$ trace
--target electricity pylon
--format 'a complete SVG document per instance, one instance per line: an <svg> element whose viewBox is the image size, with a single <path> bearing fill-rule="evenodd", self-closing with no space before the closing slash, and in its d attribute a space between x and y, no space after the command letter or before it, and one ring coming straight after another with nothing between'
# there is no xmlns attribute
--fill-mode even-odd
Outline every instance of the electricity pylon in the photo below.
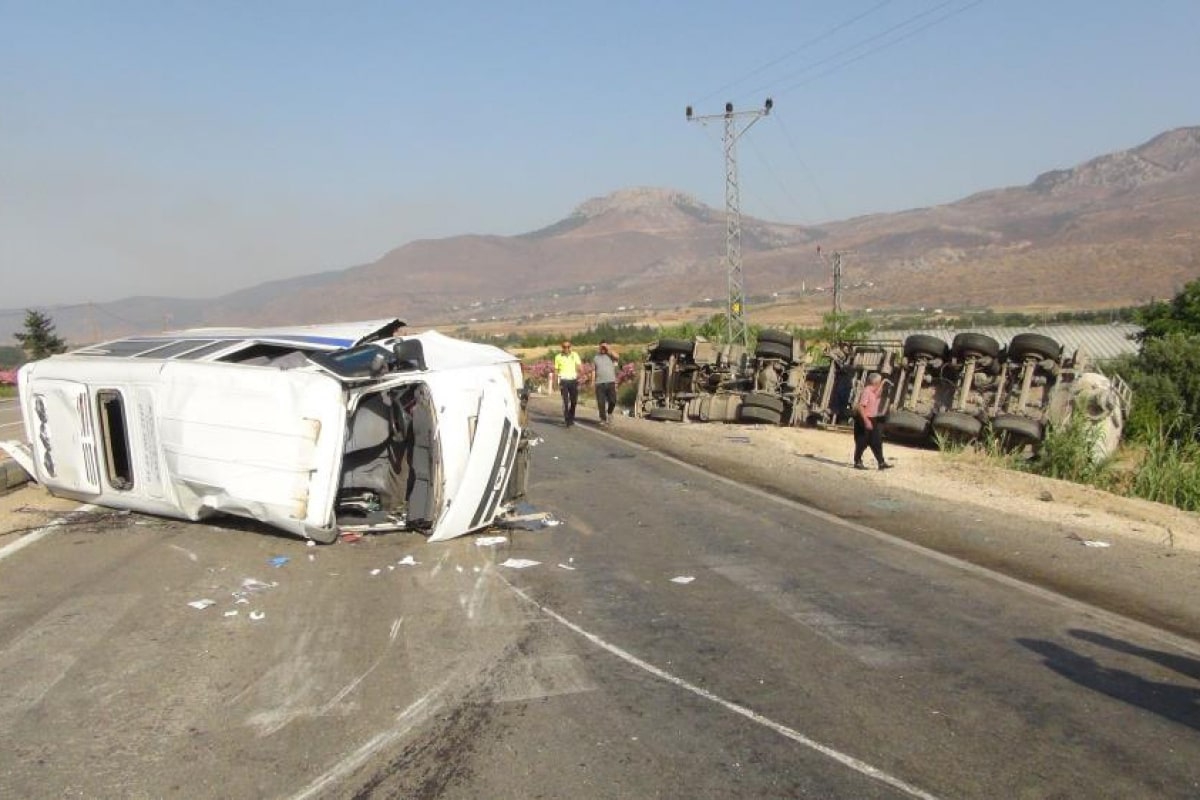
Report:
<svg viewBox="0 0 1200 800"><path fill-rule="evenodd" d="M724 121L724 147L726 174L726 252L725 263L727 275L726 344L740 343L748 347L748 334L745 316L745 299L741 250L741 222L736 151L737 140L758 120L770 113L774 102L768 97L762 109L734 112L732 103L726 102L724 114L701 116L694 116L692 106L686 107L686 116L689 121L707 122L720 119ZM738 130L737 120L748 117L748 122Z"/></svg>

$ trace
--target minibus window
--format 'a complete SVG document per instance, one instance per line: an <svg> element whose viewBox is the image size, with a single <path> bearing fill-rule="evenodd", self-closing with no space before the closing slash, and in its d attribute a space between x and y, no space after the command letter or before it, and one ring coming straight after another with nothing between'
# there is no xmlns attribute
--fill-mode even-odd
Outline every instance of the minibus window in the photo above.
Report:
<svg viewBox="0 0 1200 800"><path fill-rule="evenodd" d="M121 393L114 390L100 390L97 394L99 408L106 468L109 483L115 490L131 490L134 484L127 425Z"/></svg>

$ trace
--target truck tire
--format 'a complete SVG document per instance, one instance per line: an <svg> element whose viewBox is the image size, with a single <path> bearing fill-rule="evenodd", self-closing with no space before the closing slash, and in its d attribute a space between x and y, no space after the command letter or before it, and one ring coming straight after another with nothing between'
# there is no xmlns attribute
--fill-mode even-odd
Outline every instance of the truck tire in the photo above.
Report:
<svg viewBox="0 0 1200 800"><path fill-rule="evenodd" d="M765 329L759 332L757 338L757 343L772 342L785 345L790 350L793 344L793 335L785 331Z"/></svg>
<svg viewBox="0 0 1200 800"><path fill-rule="evenodd" d="M694 350L694 342L688 340L670 339L662 339L656 342L650 353L651 360L665 360L671 355L680 355L691 356Z"/></svg>
<svg viewBox="0 0 1200 800"><path fill-rule="evenodd" d="M970 440L978 437L982 430L982 422L976 417L960 412L951 412L938 413L933 419L932 424L935 431L954 438Z"/></svg>
<svg viewBox="0 0 1200 800"><path fill-rule="evenodd" d="M1014 336L1008 347L1009 357L1014 361L1020 362L1030 355L1043 359L1057 360L1062 357L1063 346L1053 338L1035 333L1024 333Z"/></svg>
<svg viewBox="0 0 1200 800"><path fill-rule="evenodd" d="M994 358L999 354L1000 344L993 338L984 334L969 332L964 332L955 336L951 348L955 356L962 357L987 357Z"/></svg>
<svg viewBox="0 0 1200 800"><path fill-rule="evenodd" d="M1006 414L1000 414L991 423L992 431L1005 448L1018 448L1028 444L1036 444L1042 440L1044 432L1043 426L1039 421L1018 415Z"/></svg>
<svg viewBox="0 0 1200 800"><path fill-rule="evenodd" d="M906 358L913 359L924 357L935 359L943 359L948 355L949 345L943 340L934 336L919 334L912 334L905 339L903 347L903 353Z"/></svg>
<svg viewBox="0 0 1200 800"><path fill-rule="evenodd" d="M782 420L782 416L781 412L756 406L751 406L743 404L739 410L739 419L744 422L776 425L780 424Z"/></svg>
<svg viewBox="0 0 1200 800"><path fill-rule="evenodd" d="M760 341L757 345L755 351L756 356L762 358L776 358L790 361L793 353L792 346L770 341Z"/></svg>
<svg viewBox="0 0 1200 800"><path fill-rule="evenodd" d="M914 412L905 410L894 410L887 415L884 421L885 430L891 433L912 436L923 436L928 434L930 423L928 418Z"/></svg>
<svg viewBox="0 0 1200 800"><path fill-rule="evenodd" d="M648 419L659 421L668 421L681 422L685 416L681 408L656 407L651 409L647 415Z"/></svg>
<svg viewBox="0 0 1200 800"><path fill-rule="evenodd" d="M784 408L784 403L783 399L777 396L760 392L753 392L745 395L742 401L742 407L756 407L766 409L781 414Z"/></svg>

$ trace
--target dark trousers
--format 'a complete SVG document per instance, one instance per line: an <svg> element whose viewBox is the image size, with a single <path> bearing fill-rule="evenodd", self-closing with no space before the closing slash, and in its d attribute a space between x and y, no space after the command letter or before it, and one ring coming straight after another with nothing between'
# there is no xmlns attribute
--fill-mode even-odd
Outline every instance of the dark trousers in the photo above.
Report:
<svg viewBox="0 0 1200 800"><path fill-rule="evenodd" d="M854 436L855 440L854 463L859 464L862 460L863 454L869 447L878 464L883 464L885 460L882 449L882 425L878 419L872 421L872 427L868 431L862 419L856 416L854 420Z"/></svg>
<svg viewBox="0 0 1200 800"><path fill-rule="evenodd" d="M600 421L602 422L606 421L608 417L612 415L616 405L616 384L612 382L605 382L595 384L596 398Z"/></svg>
<svg viewBox="0 0 1200 800"><path fill-rule="evenodd" d="M560 382L560 392L562 397L564 422L569 425L574 423L576 408L578 397L578 381L575 379L568 380L563 378Z"/></svg>

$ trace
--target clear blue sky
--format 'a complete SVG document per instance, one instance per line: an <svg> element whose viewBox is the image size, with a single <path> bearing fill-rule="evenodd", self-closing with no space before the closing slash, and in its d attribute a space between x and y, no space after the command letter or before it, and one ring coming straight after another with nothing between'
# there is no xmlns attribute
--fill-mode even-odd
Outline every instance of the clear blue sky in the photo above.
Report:
<svg viewBox="0 0 1200 800"><path fill-rule="evenodd" d="M305 2L300 0L0 1L0 308L110 300L137 294L209 297L270 280L367 263L407 241L469 233L512 235L552 224L589 198L634 185L684 190L718 209L725 203L720 126L685 122L688 103L700 114L719 113L727 100L746 110L772 96L776 110L743 137L739 148L743 213L783 222L810 223L948 202L983 189L1028 183L1039 173L1139 144L1166 129L1200 123L1200 0L815 0L543 2Z"/></svg>

